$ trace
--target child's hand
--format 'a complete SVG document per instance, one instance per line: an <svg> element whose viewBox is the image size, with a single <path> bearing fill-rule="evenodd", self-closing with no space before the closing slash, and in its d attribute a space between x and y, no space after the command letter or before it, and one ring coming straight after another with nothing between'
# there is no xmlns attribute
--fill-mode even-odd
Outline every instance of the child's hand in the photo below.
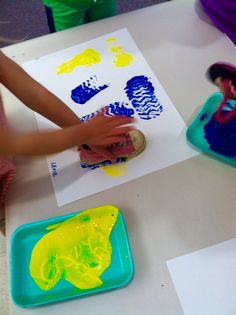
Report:
<svg viewBox="0 0 236 315"><path fill-rule="evenodd" d="M134 128L131 126L123 126L134 122L134 118L121 116L105 116L104 114L100 114L83 123L83 125L86 130L86 144L91 147L92 146L108 146L115 143L122 141L126 133Z"/></svg>

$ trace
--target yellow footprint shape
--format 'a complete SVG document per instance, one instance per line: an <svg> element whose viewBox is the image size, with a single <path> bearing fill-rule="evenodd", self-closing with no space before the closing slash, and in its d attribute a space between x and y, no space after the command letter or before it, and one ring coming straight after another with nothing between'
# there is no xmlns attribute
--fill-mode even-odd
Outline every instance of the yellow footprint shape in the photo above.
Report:
<svg viewBox="0 0 236 315"><path fill-rule="evenodd" d="M123 67L127 66L131 64L134 58L130 53L125 52L123 48L119 45L117 43L116 38L110 38L106 40L106 42L108 50L112 52L114 56L113 62L114 66L119 67Z"/></svg>
<svg viewBox="0 0 236 315"><path fill-rule="evenodd" d="M81 66L85 67L89 67L99 63L101 62L101 57L98 51L95 50L91 48L88 48L81 53L77 55L70 60L62 64L57 67L56 72L58 74L66 73L70 73L77 67Z"/></svg>

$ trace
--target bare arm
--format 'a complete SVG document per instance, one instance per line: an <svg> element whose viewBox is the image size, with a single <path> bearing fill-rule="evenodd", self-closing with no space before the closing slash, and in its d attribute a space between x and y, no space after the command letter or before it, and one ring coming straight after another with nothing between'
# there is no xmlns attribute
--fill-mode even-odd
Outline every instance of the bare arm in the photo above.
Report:
<svg viewBox="0 0 236 315"><path fill-rule="evenodd" d="M0 154L23 155L39 155L55 153L76 146L80 146L86 144L101 152L109 158L114 157L106 152L105 147L112 144L123 140L123 136L132 128L122 126L133 121L131 118L117 117L107 117L102 115L92 118L88 123L81 123L79 118L58 98L33 79L20 67L14 62L7 57L0 51L0 82L7 88L25 104L33 110L41 114L62 128L62 130L38 133L20 134L13 133L8 131L0 130Z"/></svg>
<svg viewBox="0 0 236 315"><path fill-rule="evenodd" d="M61 129L56 131L37 133L20 134L12 133L8 131L0 130L0 154L5 155L40 155L57 153L75 146L80 146L85 143L92 146L96 145L107 146L113 143L122 141L125 134L133 128L130 126L123 126L133 121L133 119L129 117L121 117L115 116L111 117L107 117L103 115L98 115L100 116L93 117L90 121Z"/></svg>
<svg viewBox="0 0 236 315"><path fill-rule="evenodd" d="M0 51L0 82L8 89L17 97L27 106L33 110L39 113L62 128L65 127L80 123L79 117L71 110L57 97L49 91L31 77L19 66Z"/></svg>

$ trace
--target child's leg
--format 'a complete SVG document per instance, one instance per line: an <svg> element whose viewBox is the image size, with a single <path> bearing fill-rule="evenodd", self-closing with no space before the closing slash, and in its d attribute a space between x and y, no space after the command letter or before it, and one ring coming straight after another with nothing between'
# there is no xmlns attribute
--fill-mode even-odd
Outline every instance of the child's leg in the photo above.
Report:
<svg viewBox="0 0 236 315"><path fill-rule="evenodd" d="M117 7L116 0L97 0L93 2L86 14L85 22L90 22L94 21L108 17L113 16L117 14Z"/></svg>
<svg viewBox="0 0 236 315"><path fill-rule="evenodd" d="M55 31L59 31L63 30L80 25L85 23L85 15L87 8L86 6L82 5L73 5L73 7L64 3L62 3L59 1L54 1L53 5L50 7L52 15L55 28ZM52 23L49 18L48 23Z"/></svg>

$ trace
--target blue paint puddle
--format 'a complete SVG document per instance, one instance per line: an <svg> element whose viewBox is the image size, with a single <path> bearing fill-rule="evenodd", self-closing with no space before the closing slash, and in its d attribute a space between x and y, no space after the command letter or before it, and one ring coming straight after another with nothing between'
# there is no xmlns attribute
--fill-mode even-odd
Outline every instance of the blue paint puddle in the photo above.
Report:
<svg viewBox="0 0 236 315"><path fill-rule="evenodd" d="M106 106L107 110L106 114L111 116L120 115L124 116L133 117L134 116L134 112L133 108L129 108L129 106L127 103L121 102L113 102L115 103L110 103L110 104ZM87 121L91 119L91 118L95 116L100 112L98 111L91 113L80 118L81 121Z"/></svg>
<svg viewBox="0 0 236 315"><path fill-rule="evenodd" d="M100 92L105 89L110 85L106 84L99 86L98 82L97 81L97 76L92 76L87 80L71 91L71 99L76 103L80 104L84 104Z"/></svg>
<svg viewBox="0 0 236 315"><path fill-rule="evenodd" d="M86 163L80 163L82 168L87 168L91 170L92 170L102 167L100 166L104 166L111 165L113 163L109 160L105 160L107 161L103 161L103 162L98 164L90 165ZM122 158L117 158L116 162L115 163L115 164L124 162L128 159L126 158L124 158L120 157Z"/></svg>
<svg viewBox="0 0 236 315"><path fill-rule="evenodd" d="M205 137L210 146L210 149L216 152L232 158L236 158L236 116L229 121L223 124L219 123L215 118L214 114L209 121L209 122L205 124L204 129L205 133ZM227 115L230 110L234 107L228 102L222 111L222 115Z"/></svg>
<svg viewBox="0 0 236 315"><path fill-rule="evenodd" d="M125 89L126 94L132 105L141 119L148 120L155 118L159 116L163 110L163 107L158 100L155 94L155 89L151 82L150 82L148 77L142 75L136 76L127 81Z"/></svg>

